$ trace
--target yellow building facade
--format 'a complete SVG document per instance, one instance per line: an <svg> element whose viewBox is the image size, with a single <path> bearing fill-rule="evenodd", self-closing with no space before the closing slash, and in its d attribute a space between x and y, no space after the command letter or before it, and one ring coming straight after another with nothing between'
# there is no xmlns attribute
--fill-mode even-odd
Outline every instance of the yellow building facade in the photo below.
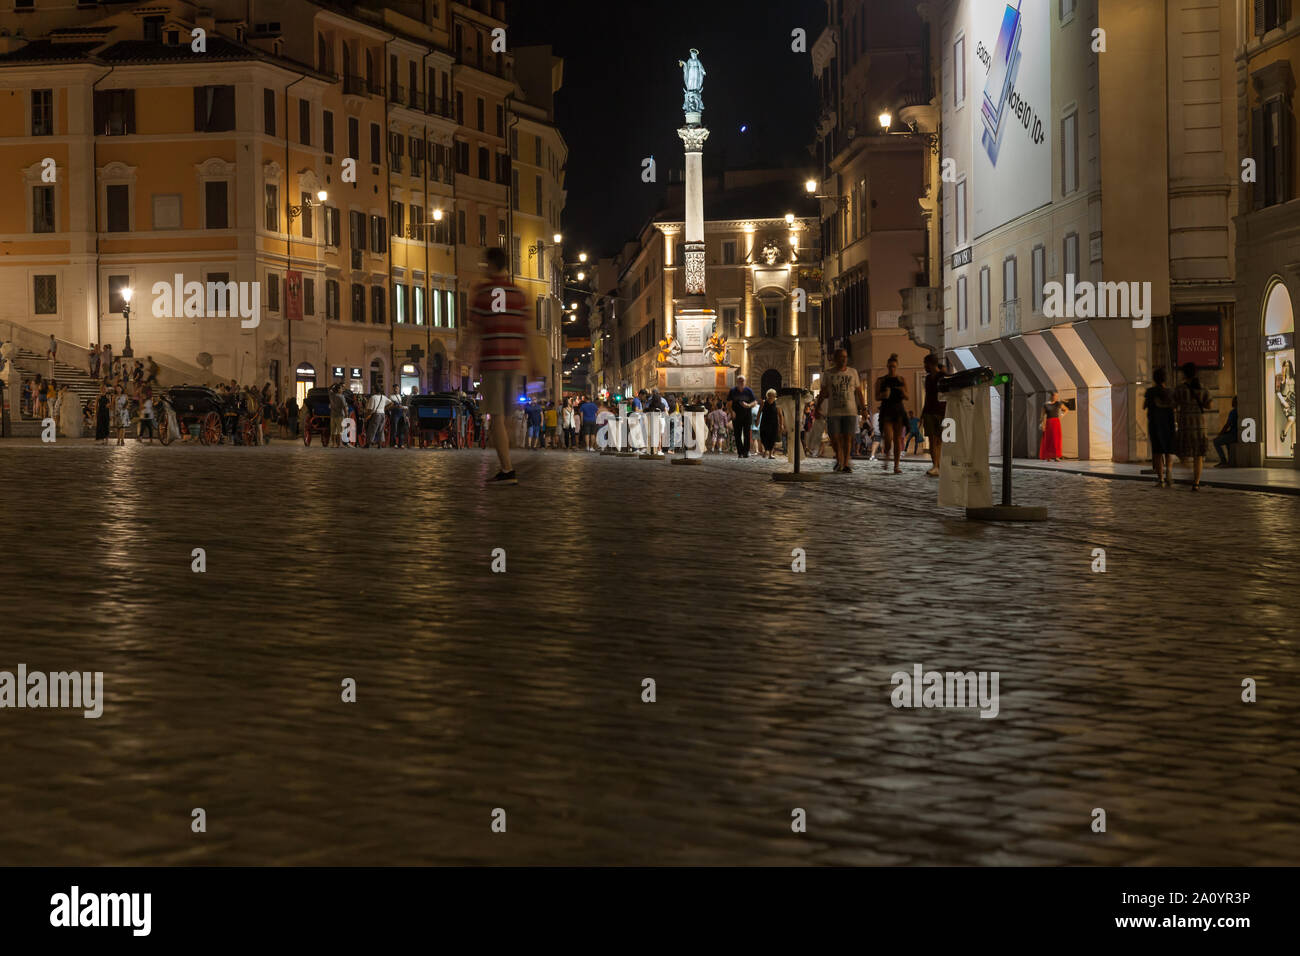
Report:
<svg viewBox="0 0 1300 956"><path fill-rule="evenodd" d="M561 215L565 205L564 168L567 162L567 144L554 122L554 95L562 83L562 61L551 54L549 46L518 50L516 57L516 75L522 95L511 99L508 137L512 170L510 232L514 282L523 288L526 300L531 304L536 331L548 337L551 362L545 380L534 384L534 390L546 400L559 402L563 397L565 343L563 325L565 268Z"/></svg>
<svg viewBox="0 0 1300 956"><path fill-rule="evenodd" d="M0 39L0 165L19 188L0 210L0 337L29 341L55 334L62 358L85 367L89 345L110 343L118 355L127 341L126 290L131 290L130 337L136 357L151 356L165 369L164 380L266 382L302 394L308 387L342 381L357 391L429 391L473 385L476 371L461 347L467 293L481 277L484 246L509 243L511 165L506 146L506 103L518 95L501 2L399 4L344 13L300 0L258 6L258 22L246 22L244 5L218 2L197 15L189 3L165 2L104 11L75 9L0 15L9 35ZM549 216L557 224L563 208L563 189L549 189Z"/></svg>

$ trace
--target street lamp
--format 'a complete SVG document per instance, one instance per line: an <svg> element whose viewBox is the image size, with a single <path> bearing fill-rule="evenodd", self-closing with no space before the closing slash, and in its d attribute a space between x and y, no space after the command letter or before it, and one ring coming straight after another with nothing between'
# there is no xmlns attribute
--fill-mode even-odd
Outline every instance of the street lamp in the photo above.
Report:
<svg viewBox="0 0 1300 956"><path fill-rule="evenodd" d="M123 301L123 305L122 312L124 316L126 324L125 346L121 354L121 358L132 358L134 354L131 346L130 327L130 304L133 292L132 288L126 287L121 290L121 294Z"/></svg>
<svg viewBox="0 0 1300 956"><path fill-rule="evenodd" d="M579 262L584 263L588 260L588 255L584 252L579 254Z"/></svg>
<svg viewBox="0 0 1300 956"><path fill-rule="evenodd" d="M317 192L314 200L310 198L305 199L301 205L291 205L289 211L290 220L294 219L300 216L305 209L321 206L328 199L328 193L322 189Z"/></svg>
<svg viewBox="0 0 1300 956"><path fill-rule="evenodd" d="M939 150L939 138L937 133L921 131L915 121L908 123L902 131L892 131L892 125L893 115L888 111L883 111L878 118L883 134L895 136L910 136L922 138L927 142L932 153L937 155Z"/></svg>
<svg viewBox="0 0 1300 956"><path fill-rule="evenodd" d="M443 209L439 208L435 208L432 213L432 218L436 221L440 221L444 218L444 213Z"/></svg>
<svg viewBox="0 0 1300 956"><path fill-rule="evenodd" d="M553 242L557 245L562 244L562 234L557 232L553 236Z"/></svg>
<svg viewBox="0 0 1300 956"><path fill-rule="evenodd" d="M817 182L812 179L807 179L804 184L806 192L809 194L815 194L817 186Z"/></svg>
<svg viewBox="0 0 1300 956"><path fill-rule="evenodd" d="M793 213L788 212L785 216L785 222L789 225L793 225L795 218Z"/></svg>

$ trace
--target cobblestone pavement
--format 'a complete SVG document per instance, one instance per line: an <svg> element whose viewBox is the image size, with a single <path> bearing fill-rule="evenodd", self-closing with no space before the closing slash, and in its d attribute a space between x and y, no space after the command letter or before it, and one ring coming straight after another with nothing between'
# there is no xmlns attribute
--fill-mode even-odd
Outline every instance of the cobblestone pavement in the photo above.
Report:
<svg viewBox="0 0 1300 956"><path fill-rule="evenodd" d="M519 453L520 487L487 490L488 453L324 450L279 441L264 449L112 446L0 444L0 500L6 554L0 564L0 670L103 670L106 704L98 721L69 710L0 709L0 861L9 864L585 864L1293 864L1300 860L1300 714L1296 616L1300 499L1229 491L1192 492L1040 472L1017 474L1017 499L1051 507L1046 525L982 525L935 505L935 485L913 464L900 477L865 468L795 487L769 481L775 462L710 458L699 468L585 454ZM892 672L922 669L1000 672L1000 713L891 707ZM1258 680L1258 703L1240 701L1245 677ZM507 572L491 573L491 549L506 549ZM340 701L341 680L357 680L357 703ZM207 811L207 833L191 833L193 807ZM491 811L507 810L507 833L491 833ZM807 833L791 832L792 809L807 810ZM806 549L807 573L791 572L792 549ZM207 572L191 571L191 550L206 549ZM1106 549L1107 573L1091 572L1094 548ZM1094 807L1107 810L1107 832L1091 831ZM641 702L645 677L656 680L656 703Z"/></svg>

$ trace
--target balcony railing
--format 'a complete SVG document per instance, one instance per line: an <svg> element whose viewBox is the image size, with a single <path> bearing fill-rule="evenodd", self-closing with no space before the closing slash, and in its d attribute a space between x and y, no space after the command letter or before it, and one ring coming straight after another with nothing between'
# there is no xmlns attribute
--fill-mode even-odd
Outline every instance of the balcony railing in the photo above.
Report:
<svg viewBox="0 0 1300 956"><path fill-rule="evenodd" d="M396 84L390 84L388 91L388 98L390 102L400 104L406 102L406 90L403 86Z"/></svg>
<svg viewBox="0 0 1300 956"><path fill-rule="evenodd" d="M438 96L430 95L427 102L426 112L432 115L437 115L446 118L452 118L454 110L451 98Z"/></svg>
<svg viewBox="0 0 1300 956"><path fill-rule="evenodd" d="M370 90L366 81L363 77L352 75L348 75L343 78L344 93L348 95L369 95Z"/></svg>
<svg viewBox="0 0 1300 956"><path fill-rule="evenodd" d="M423 91L411 89L408 94L407 105L413 109L424 112L426 108L426 95Z"/></svg>
<svg viewBox="0 0 1300 956"><path fill-rule="evenodd" d="M1018 299L1002 302L999 307L1000 322L1001 328L1000 335L1004 337L1021 333L1020 301Z"/></svg>

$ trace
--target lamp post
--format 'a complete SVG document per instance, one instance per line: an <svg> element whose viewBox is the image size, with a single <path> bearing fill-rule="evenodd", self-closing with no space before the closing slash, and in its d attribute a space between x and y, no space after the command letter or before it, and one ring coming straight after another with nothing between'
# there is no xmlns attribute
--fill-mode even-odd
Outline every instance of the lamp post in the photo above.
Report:
<svg viewBox="0 0 1300 956"><path fill-rule="evenodd" d="M125 359L133 358L134 353L131 346L130 325L130 304L133 290L128 287L121 289L121 295L123 299L123 305L122 312L126 323L125 340L125 345L121 353L121 357Z"/></svg>

